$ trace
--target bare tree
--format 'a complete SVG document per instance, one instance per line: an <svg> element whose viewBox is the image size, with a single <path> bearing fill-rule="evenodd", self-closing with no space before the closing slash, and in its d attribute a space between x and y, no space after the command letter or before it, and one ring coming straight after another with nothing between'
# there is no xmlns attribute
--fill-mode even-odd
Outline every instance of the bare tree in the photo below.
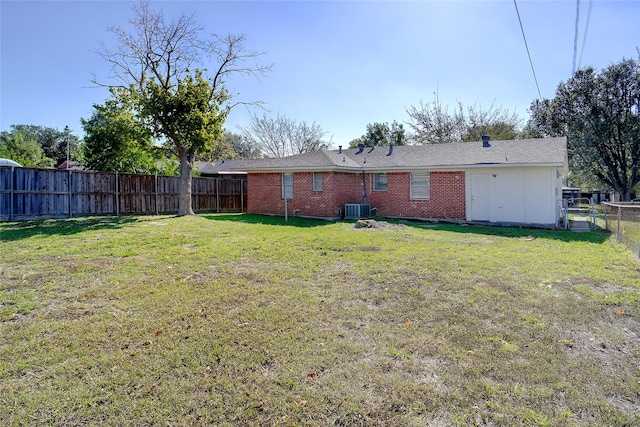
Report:
<svg viewBox="0 0 640 427"><path fill-rule="evenodd" d="M269 117L265 114L261 117L254 115L251 118L251 123L249 127L241 129L246 139L258 147L268 157L283 157L296 154L324 149L328 147L330 143L322 139L327 133L319 125L314 122L310 124L303 122L299 123L294 120L279 114L274 118Z"/></svg>
<svg viewBox="0 0 640 427"><path fill-rule="evenodd" d="M97 53L111 64L111 73L109 77L125 87L135 84L142 90L148 78L154 78L165 91L174 88L184 76L192 72L196 65L203 65L204 60L214 58L218 64L211 79L213 91L225 85L229 76L238 74L256 76L260 76L271 70L272 65L263 65L258 61L265 52L247 51L244 45L245 36L228 34L224 36L212 34L206 39L202 38L203 27L197 23L195 15L182 15L175 21L167 23L162 12L150 10L150 0L142 0L139 5L133 7L134 16L129 22L134 31L130 33L119 27L111 27L107 30L114 34L119 43L117 50L110 49L103 42ZM94 76L92 82L102 86L115 86L102 83Z"/></svg>
<svg viewBox="0 0 640 427"><path fill-rule="evenodd" d="M474 105L465 108L462 103L458 102L457 108L450 114L448 106L442 106L436 93L434 101L426 104L421 101L419 107L411 106L407 111L410 118L409 125L413 131L411 138L414 143L424 144L472 141L480 141L483 135L490 135L494 139L515 139L520 137L520 128L523 122L515 112L510 112L501 107L496 107L493 103L489 108L484 110Z"/></svg>
<svg viewBox="0 0 640 427"><path fill-rule="evenodd" d="M134 17L129 21L134 31L130 32L118 27L108 29L118 40L118 48L113 50L102 44L98 52L111 66L109 78L118 85L105 85L94 76L93 82L102 86L118 87L112 91L115 96L131 99L139 117L152 131L154 136L166 143L171 152L180 160L180 192L179 215L193 214L191 203L191 173L198 154L212 152L224 129L224 123L230 109L245 102L232 102L232 97L227 90L226 85L229 78L235 75L259 76L270 70L271 66L261 64L259 60L263 53L245 50L243 35L211 36L206 38L202 36L203 28L196 21L195 16L181 15L176 21L166 22L163 13L151 10L149 1L142 1L134 10ZM211 74L202 68L211 58L216 65Z"/></svg>

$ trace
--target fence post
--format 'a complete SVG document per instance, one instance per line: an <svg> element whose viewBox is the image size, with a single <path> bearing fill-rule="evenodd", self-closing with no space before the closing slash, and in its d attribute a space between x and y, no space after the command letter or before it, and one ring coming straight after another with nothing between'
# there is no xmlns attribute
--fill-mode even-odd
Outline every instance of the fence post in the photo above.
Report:
<svg viewBox="0 0 640 427"><path fill-rule="evenodd" d="M158 202L158 175L156 172L155 177L155 207L156 215L159 215Z"/></svg>
<svg viewBox="0 0 640 427"><path fill-rule="evenodd" d="M617 214L617 240L621 242L620 227L622 213L621 212L621 206L618 206L617 209L618 209Z"/></svg>
<svg viewBox="0 0 640 427"><path fill-rule="evenodd" d="M219 188L219 178L215 178L216 190L216 212L219 213L220 213L219 193L220 189Z"/></svg>
<svg viewBox="0 0 640 427"><path fill-rule="evenodd" d="M241 179L240 182L240 199L241 209L241 213L244 213L244 182L246 181Z"/></svg>
<svg viewBox="0 0 640 427"><path fill-rule="evenodd" d="M69 218L72 218L72 173L71 169L68 169L68 210Z"/></svg>
<svg viewBox="0 0 640 427"><path fill-rule="evenodd" d="M15 171L15 167L11 165L10 182L10 201L9 199L10 205L10 221L14 221L14 189Z"/></svg>
<svg viewBox="0 0 640 427"><path fill-rule="evenodd" d="M115 188L116 208L116 216L120 216L119 196L119 181L118 172L116 172L115 175Z"/></svg>

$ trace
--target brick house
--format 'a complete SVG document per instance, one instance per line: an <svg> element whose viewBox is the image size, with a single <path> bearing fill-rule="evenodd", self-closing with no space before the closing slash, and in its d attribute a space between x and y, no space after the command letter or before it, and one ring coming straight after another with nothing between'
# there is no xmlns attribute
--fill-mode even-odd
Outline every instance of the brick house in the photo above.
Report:
<svg viewBox="0 0 640 427"><path fill-rule="evenodd" d="M522 224L556 227L559 220L559 206L562 195L562 179L568 171L566 137L503 141L490 141L488 137L479 142L409 146L365 147L311 152L283 158L263 159L245 166L248 182L248 213L284 215L286 206L289 215L335 219L344 217L351 204L367 205L378 215L395 218L428 219L443 219L471 222Z"/></svg>

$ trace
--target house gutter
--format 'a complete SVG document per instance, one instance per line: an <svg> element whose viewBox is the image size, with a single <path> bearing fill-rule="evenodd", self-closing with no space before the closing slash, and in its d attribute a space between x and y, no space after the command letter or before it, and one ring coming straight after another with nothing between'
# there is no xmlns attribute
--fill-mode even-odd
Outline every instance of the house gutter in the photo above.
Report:
<svg viewBox="0 0 640 427"><path fill-rule="evenodd" d="M541 163L537 164L527 163L511 163L507 164L503 163L482 163L484 164L452 165L423 165L412 167L413 166L393 167L368 167L364 170L371 172L413 172L421 170L429 171L434 170L456 171L464 169L502 168L523 167L563 167L564 163Z"/></svg>
<svg viewBox="0 0 640 427"><path fill-rule="evenodd" d="M293 167L281 168L277 167L271 168L245 168L247 172L269 173L278 172L320 172L331 171L354 172L413 172L422 170L429 171L433 170L448 171L456 171L464 169L501 168L512 167L565 167L564 162L553 162L551 163L491 163L452 165L422 165L395 167L391 166L369 167L362 166L334 167L329 166L307 167Z"/></svg>

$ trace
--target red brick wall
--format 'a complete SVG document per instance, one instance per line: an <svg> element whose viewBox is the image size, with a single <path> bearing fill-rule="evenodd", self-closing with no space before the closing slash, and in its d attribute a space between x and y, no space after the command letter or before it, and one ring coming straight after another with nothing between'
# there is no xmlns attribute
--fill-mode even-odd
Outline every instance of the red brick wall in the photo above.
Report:
<svg viewBox="0 0 640 427"><path fill-rule="evenodd" d="M410 195L410 173L387 173L387 191L373 191L373 174L367 174L367 199L370 204L378 209L377 213L383 216L413 218L466 219L465 204L465 173L461 171L454 171L450 172L430 172L430 200L411 200Z"/></svg>
<svg viewBox="0 0 640 427"><path fill-rule="evenodd" d="M388 191L373 191L373 174L365 173L367 202L378 209L378 214L384 216L414 218L444 218L465 219L465 174L461 171L452 172L431 172L431 191L429 200L410 200L410 173L388 173ZM294 190L293 199L288 201L288 209L290 215L311 216L332 218L339 216L337 209L343 209L346 203L362 203L362 173L323 172L323 191L313 191L313 172L294 173L293 184ZM248 212L269 214L284 215L284 201L281 195L282 173L248 173Z"/></svg>
<svg viewBox="0 0 640 427"><path fill-rule="evenodd" d="M323 186L322 191L313 191L313 172L295 172L293 178L293 199L287 201L289 215L295 215L334 218L339 217L342 209L346 203L360 203L362 197L354 198L354 194L361 194L361 186L355 174L338 172L323 172ZM248 173L248 201L247 212L252 213L257 213L283 215L285 209L281 186L282 178L282 173Z"/></svg>
<svg viewBox="0 0 640 427"><path fill-rule="evenodd" d="M284 206L282 198L281 179L281 173L248 173L247 178L247 213L261 213L284 214Z"/></svg>

